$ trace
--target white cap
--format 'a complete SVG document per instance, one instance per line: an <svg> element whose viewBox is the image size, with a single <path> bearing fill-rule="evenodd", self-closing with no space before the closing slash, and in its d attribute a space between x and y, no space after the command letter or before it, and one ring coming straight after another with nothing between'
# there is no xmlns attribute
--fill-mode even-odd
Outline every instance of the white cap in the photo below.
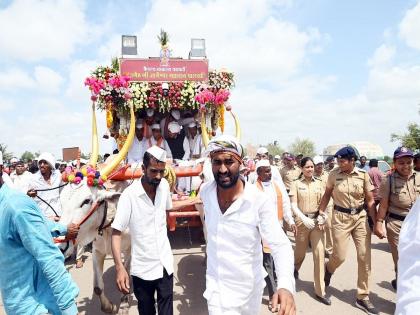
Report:
<svg viewBox="0 0 420 315"><path fill-rule="evenodd" d="M264 159L263 160L259 160L256 164L256 170L260 167L264 167L271 166L268 160Z"/></svg>
<svg viewBox="0 0 420 315"><path fill-rule="evenodd" d="M159 161L164 162L166 162L166 155L167 155L166 151L159 147L155 145L153 145L153 146L149 148L146 152L147 152L150 154Z"/></svg>
<svg viewBox="0 0 420 315"><path fill-rule="evenodd" d="M318 163L322 163L324 162L322 157L318 155L316 157L315 155L313 159L314 165L320 164Z"/></svg>
<svg viewBox="0 0 420 315"><path fill-rule="evenodd" d="M197 126L196 122L192 122L188 124L188 128L193 128Z"/></svg>
<svg viewBox="0 0 420 315"><path fill-rule="evenodd" d="M11 162L13 164L18 162L19 161L18 158L14 157L10 160L10 164Z"/></svg>
<svg viewBox="0 0 420 315"><path fill-rule="evenodd" d="M157 129L160 130L161 129L159 124L152 124L151 127L152 131L153 129Z"/></svg>
<svg viewBox="0 0 420 315"><path fill-rule="evenodd" d="M174 119L179 120L180 118L180 111L176 109L172 109L174 110L171 110L171 115Z"/></svg>
<svg viewBox="0 0 420 315"><path fill-rule="evenodd" d="M274 159L281 159L280 155L276 155L275 154Z"/></svg>
<svg viewBox="0 0 420 315"><path fill-rule="evenodd" d="M181 129L181 127L177 122L173 121L168 124L168 130L172 133L179 133Z"/></svg>
<svg viewBox="0 0 420 315"><path fill-rule="evenodd" d="M146 113L148 117L152 117L154 114L154 109L153 109L150 108L146 110Z"/></svg>
<svg viewBox="0 0 420 315"><path fill-rule="evenodd" d="M3 154L1 150L0 153L0 165L3 165Z"/></svg>
<svg viewBox="0 0 420 315"><path fill-rule="evenodd" d="M263 147L259 147L257 150L257 154L267 154L268 152L267 148Z"/></svg>
<svg viewBox="0 0 420 315"><path fill-rule="evenodd" d="M142 119L138 119L136 122L136 128L138 129L142 129L143 127L143 121Z"/></svg>
<svg viewBox="0 0 420 315"><path fill-rule="evenodd" d="M53 171L55 168L55 164L56 160L53 154L52 154L48 152L43 152L45 153L40 154L38 158L38 165L41 160L42 160L46 161L50 166Z"/></svg>

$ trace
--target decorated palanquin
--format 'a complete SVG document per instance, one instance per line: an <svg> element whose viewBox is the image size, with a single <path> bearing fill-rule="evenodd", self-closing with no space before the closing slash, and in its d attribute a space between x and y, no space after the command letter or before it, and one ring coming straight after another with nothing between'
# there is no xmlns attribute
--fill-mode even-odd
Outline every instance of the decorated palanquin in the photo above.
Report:
<svg viewBox="0 0 420 315"><path fill-rule="evenodd" d="M106 117L107 133L116 140L121 155L126 157L135 136L135 125L138 119L147 117L147 111L153 109L154 114L161 119L169 117L171 110L177 109L182 115L193 118L200 127L202 143L206 147L210 138L218 132L224 133L226 112L230 112L235 121L236 131L236 136L240 138L240 129L238 119L233 113L229 104L230 91L234 86L234 74L226 70L209 70L208 59L192 59L172 58L168 43L168 37L165 32L161 32L160 40L161 46L159 57L146 59L126 58L114 59L110 66L100 66L93 71L90 77L86 78L85 85L89 87L91 94L93 117L96 109L105 111ZM190 226L199 225L200 221L194 205L200 202L193 190L190 196L174 197L174 209L168 213L168 223L170 230L175 230L176 217L188 218ZM141 177L141 167L133 168L128 165L121 165L120 161L113 161L104 167L114 171L108 175L108 179L121 180ZM189 167L172 165L168 169L167 173L176 175L168 178L169 181L176 181L176 178L198 176L202 171L202 163L191 163ZM97 140L95 118L93 133L93 149Z"/></svg>

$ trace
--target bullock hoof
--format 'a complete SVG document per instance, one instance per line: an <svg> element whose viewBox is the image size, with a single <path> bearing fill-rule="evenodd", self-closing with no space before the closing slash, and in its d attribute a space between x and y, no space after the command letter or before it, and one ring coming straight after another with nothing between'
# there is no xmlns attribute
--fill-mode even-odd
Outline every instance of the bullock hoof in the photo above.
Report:
<svg viewBox="0 0 420 315"><path fill-rule="evenodd" d="M101 308L102 312L109 314L116 314L118 313L118 309L117 306L112 303L110 303L106 305L101 305Z"/></svg>

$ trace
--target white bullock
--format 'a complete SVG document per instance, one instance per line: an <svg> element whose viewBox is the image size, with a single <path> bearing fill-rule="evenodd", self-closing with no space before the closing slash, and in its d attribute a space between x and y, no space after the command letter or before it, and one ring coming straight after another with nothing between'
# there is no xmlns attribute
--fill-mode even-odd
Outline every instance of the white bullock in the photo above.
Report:
<svg viewBox="0 0 420 315"><path fill-rule="evenodd" d="M84 180L79 184L70 184L65 187L60 195L62 206L62 215L59 223L66 225L70 223L81 224L79 233L76 242L82 245L86 245L93 241L92 253L94 276L94 292L99 297L101 305L101 310L106 313L116 314L118 311L118 307L109 301L104 292L103 271L104 262L106 255L112 255L111 244L111 236L112 230L110 226L115 215L117 203L120 195L124 188L128 185L126 181L118 182L107 181L107 189L102 189L88 186ZM129 273L131 249L129 233L125 231L122 235L121 251L123 255L125 268ZM74 250L73 243L62 243L60 247L63 251L65 257L70 256ZM121 309L129 301L124 295L121 300Z"/></svg>

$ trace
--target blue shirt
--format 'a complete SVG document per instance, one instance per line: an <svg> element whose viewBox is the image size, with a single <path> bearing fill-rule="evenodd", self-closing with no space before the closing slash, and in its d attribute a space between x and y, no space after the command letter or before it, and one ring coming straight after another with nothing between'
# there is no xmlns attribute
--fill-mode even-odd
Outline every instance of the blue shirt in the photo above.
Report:
<svg viewBox="0 0 420 315"><path fill-rule="evenodd" d="M54 314L72 315L77 314L75 299L79 293L79 289L72 280L64 265L64 257L52 241L52 235L62 234L63 230L60 226L45 219L35 202L27 196L10 188L6 185L2 185L0 192L0 260L0 287L4 305L8 314L33 315L49 313Z"/></svg>

